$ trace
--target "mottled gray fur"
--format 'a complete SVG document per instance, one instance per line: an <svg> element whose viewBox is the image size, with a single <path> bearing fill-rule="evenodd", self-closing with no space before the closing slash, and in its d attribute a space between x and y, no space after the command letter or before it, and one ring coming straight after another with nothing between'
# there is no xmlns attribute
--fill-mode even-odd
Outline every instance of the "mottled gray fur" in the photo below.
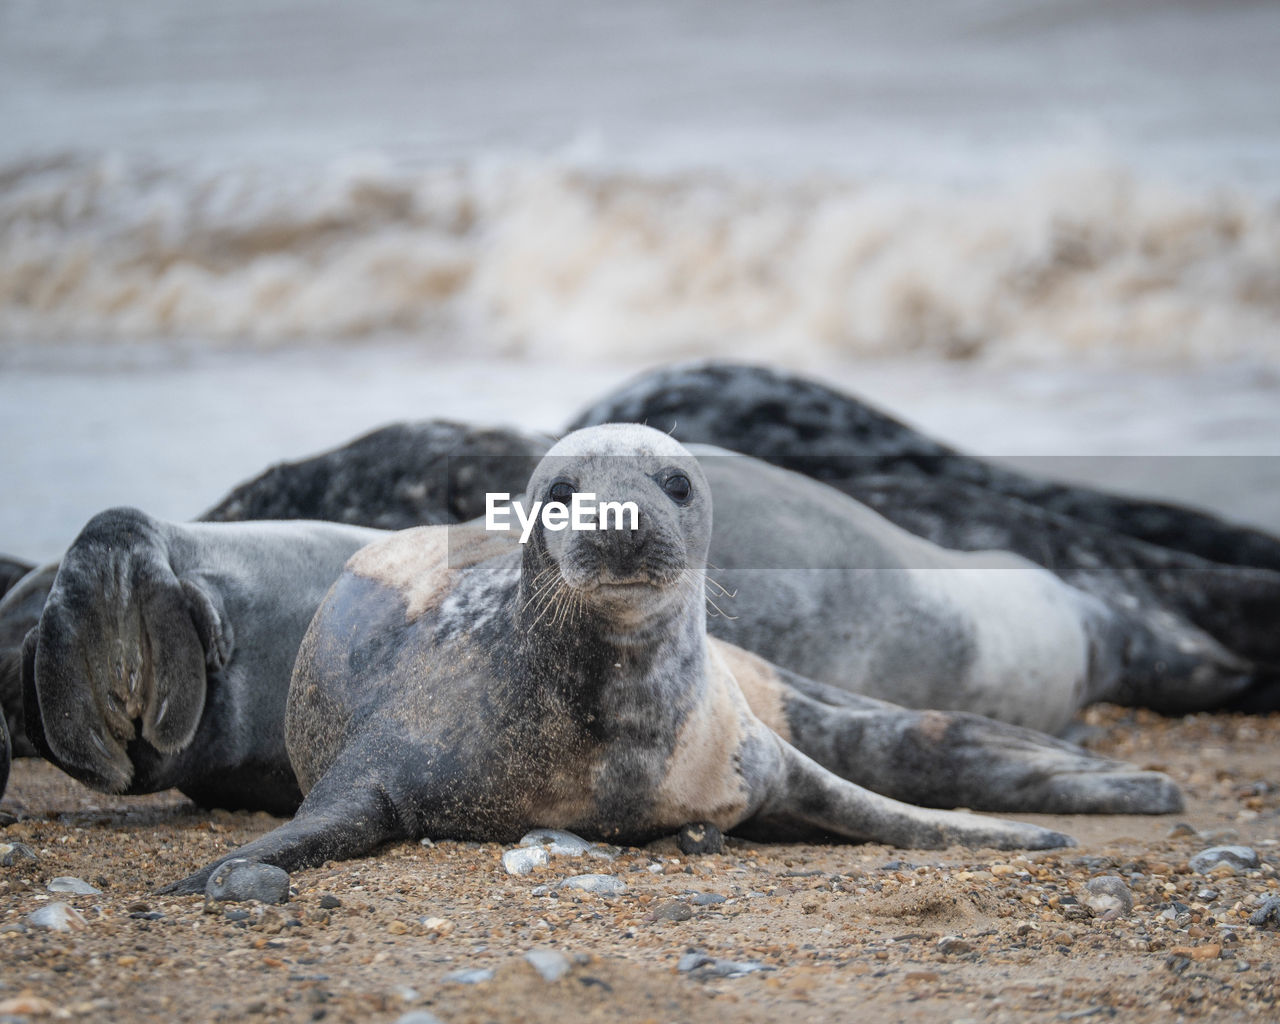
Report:
<svg viewBox="0 0 1280 1024"><path fill-rule="evenodd" d="M87 524L59 567L37 628L27 636L24 682L28 734L42 754L88 785L111 792L151 792L176 785L197 800L289 812L300 797L291 771L282 763L284 686L310 616L348 556L380 534L361 528L309 523L242 523L231 533L214 524L173 525L123 507L102 513Z"/></svg>
<svg viewBox="0 0 1280 1024"><path fill-rule="evenodd" d="M288 749L306 797L294 820L233 854L293 869L366 853L387 840L425 835L510 840L534 826L559 827L622 842L643 841L695 820L771 836L824 833L924 848L959 843L1005 847L1062 845L1067 838L1031 826L909 806L863 788L820 766L782 736L793 731L824 752L850 733L850 709L806 695L757 658L707 638L702 573L711 536L711 489L697 461L669 437L642 427L613 426L573 434L554 448L529 481L528 497L555 497L555 486L640 505L637 531L551 532L539 526L523 549L468 526L409 530L358 552L320 606L299 652L289 696L286 726ZM1025 774L1061 763L1096 768L1083 753L992 722L984 743ZM898 739L916 729L898 708L871 707L861 706L866 742L892 753L881 732L893 728ZM922 761L905 765L877 763L872 771L890 788L921 787ZM1160 777L1111 765L1136 787L1176 807L1176 789ZM962 750L974 740L956 715L924 722L926 736L942 722L957 725L937 746ZM217 863L174 886L177 891L198 891ZM962 770L966 795L982 798L980 780ZM776 731L762 720L740 680L765 716L782 708ZM834 757L858 775L857 754L842 750ZM1012 755L998 748L1003 736L1013 736Z"/></svg>

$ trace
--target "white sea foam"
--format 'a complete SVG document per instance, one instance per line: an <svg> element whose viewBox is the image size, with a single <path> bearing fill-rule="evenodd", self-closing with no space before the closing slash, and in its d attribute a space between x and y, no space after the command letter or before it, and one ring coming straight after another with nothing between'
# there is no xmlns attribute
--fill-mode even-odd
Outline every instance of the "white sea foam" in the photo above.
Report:
<svg viewBox="0 0 1280 1024"><path fill-rule="evenodd" d="M71 158L0 169L0 335L8 340L205 337L270 344L297 337L358 337L408 329L429 338L462 334L494 349L535 354L649 357L689 354L895 355L984 356L1034 362L1084 357L1146 362L1280 359L1280 208L1249 195L1166 185L1105 166L1040 174L1019 183L972 188L892 185L834 178L751 178L720 172L661 174L528 162L411 170L374 157L344 161L299 176L244 166L215 170L105 158Z"/></svg>

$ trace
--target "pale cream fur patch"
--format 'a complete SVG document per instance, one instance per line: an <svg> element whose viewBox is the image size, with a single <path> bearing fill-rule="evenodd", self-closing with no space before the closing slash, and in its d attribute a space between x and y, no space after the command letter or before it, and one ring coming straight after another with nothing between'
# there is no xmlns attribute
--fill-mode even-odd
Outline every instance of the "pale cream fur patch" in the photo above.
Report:
<svg viewBox="0 0 1280 1024"><path fill-rule="evenodd" d="M711 649L719 652L755 716L785 741L790 742L791 735L784 708L784 686L774 666L759 656L717 639L709 638Z"/></svg>
<svg viewBox="0 0 1280 1024"><path fill-rule="evenodd" d="M509 533L486 531L478 522L454 526L425 526L405 530L360 549L346 562L346 571L383 584L397 591L406 601L406 621L412 621L438 605L451 586L453 573L510 551L516 542Z"/></svg>
<svg viewBox="0 0 1280 1024"><path fill-rule="evenodd" d="M663 781L658 790L654 809L657 822L674 827L693 821L707 821L724 830L740 823L747 809L749 791L738 767L737 754L747 735L751 711L716 643L708 644L707 686L704 698L692 711L682 726Z"/></svg>

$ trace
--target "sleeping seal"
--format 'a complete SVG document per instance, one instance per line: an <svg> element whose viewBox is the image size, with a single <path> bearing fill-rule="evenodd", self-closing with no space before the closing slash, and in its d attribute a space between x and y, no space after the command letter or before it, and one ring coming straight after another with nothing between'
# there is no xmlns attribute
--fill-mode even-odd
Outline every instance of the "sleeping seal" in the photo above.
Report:
<svg viewBox="0 0 1280 1024"><path fill-rule="evenodd" d="M290 813L302 795L283 755L283 723L287 681L299 643L317 605L350 554L383 534L369 529L331 524L269 522L238 524L233 535L218 524L169 524L132 509L113 509L95 516L80 533L58 569L37 627L25 637L22 671L27 732L38 752L90 787L110 792L148 793L176 786L199 803Z"/></svg>
<svg viewBox="0 0 1280 1024"><path fill-rule="evenodd" d="M499 427L485 428L439 419L380 427L336 449L300 460L280 463L236 487L197 519L203 522L312 519L389 529L468 520L483 512L486 492L520 488L551 443L549 438ZM0 555L0 705L9 721L15 756L33 756L36 751L26 738L21 689L22 641L36 625L58 569L57 563L39 568Z"/></svg>
<svg viewBox="0 0 1280 1024"><path fill-rule="evenodd" d="M1214 563L1280 570L1280 539L1187 507L1032 477L962 453L919 432L860 399L804 377L763 366L707 361L667 366L641 374L580 413L566 429L572 430L607 422L641 422L670 433L683 442L701 442L743 453L816 477L851 494L859 477L890 475L948 480L968 485L1157 546L1193 554Z"/></svg>
<svg viewBox="0 0 1280 1024"><path fill-rule="evenodd" d="M320 607L299 649L284 723L289 756L306 797L293 820L231 855L294 869L361 855L390 840L427 836L507 841L534 827L558 827L618 842L638 843L701 820L760 836L826 834L928 849L949 845L1049 848L1069 843L1067 837L1035 826L907 805L872 792L819 766L754 714L747 692L755 688L758 702L779 704L782 691L777 670L707 637L702 575L711 538L711 492L697 461L678 442L644 427L620 425L579 432L559 442L535 471L526 494L567 504L576 491L638 506L635 528L551 530L540 520L525 545L479 527L419 528L394 535L354 555ZM173 886L175 891L200 891L221 860ZM883 775L915 775L915 765L877 764Z"/></svg>
<svg viewBox="0 0 1280 1024"><path fill-rule="evenodd" d="M1257 711L1276 706L1280 632L1273 627L1280 610L1280 539L1190 508L1038 479L965 455L922 434L856 398L799 376L759 366L706 362L657 369L630 381L576 417L570 429L606 422L644 422L687 443L701 442L743 453L818 479L863 503L896 524L943 547L958 550L1007 550L1040 564L1074 586L1096 596L1148 634L1162 635L1166 650L1200 646L1203 633L1235 657L1252 688L1219 691L1216 703L1204 704L1175 685L1165 695L1159 686L1142 686L1134 696L1111 696L1111 700L1145 702L1167 712L1226 706L1238 699Z"/></svg>

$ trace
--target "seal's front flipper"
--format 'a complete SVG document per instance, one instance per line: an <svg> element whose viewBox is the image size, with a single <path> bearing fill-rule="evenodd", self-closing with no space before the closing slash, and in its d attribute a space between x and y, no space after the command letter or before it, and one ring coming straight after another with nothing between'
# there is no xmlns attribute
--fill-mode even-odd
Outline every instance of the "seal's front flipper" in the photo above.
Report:
<svg viewBox="0 0 1280 1024"><path fill-rule="evenodd" d="M961 712L916 711L888 706L866 709L832 706L791 691L783 704L790 741L798 750L841 777L898 800L930 807L964 807L988 811L1041 813L1160 814L1181 811L1183 802L1176 784L1165 775L1093 755L1077 746L1028 729Z"/></svg>
<svg viewBox="0 0 1280 1024"><path fill-rule="evenodd" d="M939 849L952 845L1001 849L1053 849L1075 844L1069 836L1033 825L965 813L916 807L881 795L836 776L778 738L777 745L780 756L768 792L752 817L736 830L762 838L792 838L814 833L831 833L862 842L877 842L910 849Z"/></svg>
<svg viewBox="0 0 1280 1024"><path fill-rule="evenodd" d="M294 819L262 837L219 859L197 872L160 890L165 893L184 894L203 892L209 877L226 861L239 858L276 865L288 871L317 866L329 860L343 860L367 854L389 841L407 836L385 787L364 765L347 766L338 761L317 783L303 802Z"/></svg>

